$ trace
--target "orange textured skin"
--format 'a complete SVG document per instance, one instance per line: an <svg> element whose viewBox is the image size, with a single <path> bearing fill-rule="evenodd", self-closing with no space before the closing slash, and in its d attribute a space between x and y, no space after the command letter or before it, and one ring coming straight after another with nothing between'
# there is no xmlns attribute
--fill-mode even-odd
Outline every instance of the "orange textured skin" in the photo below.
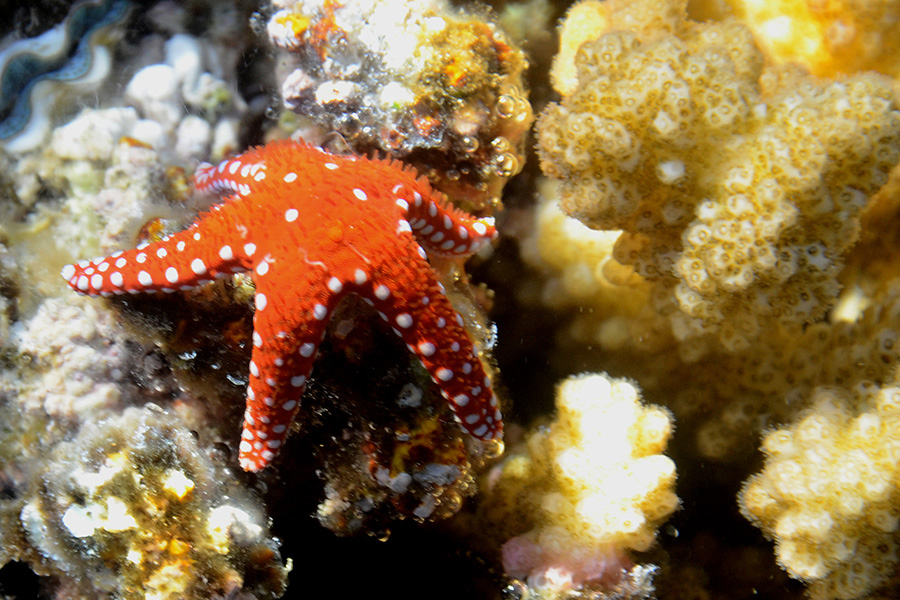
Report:
<svg viewBox="0 0 900 600"><path fill-rule="evenodd" d="M452 307L427 260L427 255L465 258L497 236L491 218L477 219L452 207L411 169L395 161L338 156L295 142L283 141L252 149L217 166L202 164L193 177L196 189L220 192L226 200L202 215L187 229L156 242L106 257L64 266L62 274L74 290L93 295L172 291L189 288L242 271L252 271L256 286L253 345L247 403L240 446L240 466L255 472L267 466L281 446L297 409L331 314L343 296L354 292L371 304L422 361L467 432L480 439L501 439L503 426L496 398L459 316Z"/></svg>

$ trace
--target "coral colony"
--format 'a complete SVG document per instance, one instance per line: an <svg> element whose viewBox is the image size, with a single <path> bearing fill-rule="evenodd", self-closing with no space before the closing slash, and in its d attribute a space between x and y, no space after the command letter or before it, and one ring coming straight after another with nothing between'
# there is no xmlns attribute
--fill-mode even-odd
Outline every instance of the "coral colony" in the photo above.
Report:
<svg viewBox="0 0 900 600"><path fill-rule="evenodd" d="M41 10L17 11L0 25L0 521L0 595L157 600L335 595L334 579L317 577L308 544L329 564L388 574L395 593L543 600L746 598L855 600L900 597L900 103L900 3L863 1L521 0L480 5L474 0L273 0L266 2L81 0Z"/></svg>

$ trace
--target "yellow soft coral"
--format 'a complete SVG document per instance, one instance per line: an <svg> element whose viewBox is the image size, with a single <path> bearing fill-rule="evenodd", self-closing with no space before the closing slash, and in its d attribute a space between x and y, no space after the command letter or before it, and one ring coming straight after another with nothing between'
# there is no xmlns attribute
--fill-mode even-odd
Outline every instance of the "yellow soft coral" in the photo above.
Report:
<svg viewBox="0 0 900 600"><path fill-rule="evenodd" d="M539 302L557 309L589 306L589 311L577 311L566 333L581 342L596 343L607 349L628 347L634 339L642 339L645 348L670 346L671 337L667 334L665 324L655 313L650 302L651 286L630 268L622 265L612 258L613 248L621 232L593 230L562 212L557 203L559 182L544 178L539 183L538 203L530 233L521 240L522 258L541 271L544 277Z"/></svg>
<svg viewBox="0 0 900 600"><path fill-rule="evenodd" d="M616 245L614 257L674 296L679 308L670 315L672 331L681 340L714 334L730 351L745 347L759 336L760 328L807 323L820 319L835 302L840 287L834 281L844 255L858 236L859 212L900 158L900 115L888 80L870 74L835 82L763 72L763 57L747 27L733 22L700 24L686 20L683 2L654 0L627 3L606 1L609 32L581 45L574 59L578 85L560 103L548 105L537 126L543 172L561 180L562 210L597 229L624 230ZM660 22L663 34L650 35L647 23ZM678 8L682 21L673 26L671 16ZM631 23L637 23L635 31L623 30ZM662 14L655 22L645 15Z"/></svg>
<svg viewBox="0 0 900 600"><path fill-rule="evenodd" d="M816 75L830 76L840 73L851 73L863 70L875 70L893 77L900 76L900 38L895 34L900 20L900 3L890 0L726 0L741 19L751 27L764 49L777 61L798 61Z"/></svg>
<svg viewBox="0 0 900 600"><path fill-rule="evenodd" d="M529 584L546 597L594 581L613 586L622 576L621 569L629 564L625 550L646 550L655 541L656 529L679 505L674 490L675 464L662 454L672 431L671 417L664 408L641 405L638 389L631 382L595 373L568 378L557 388L557 419L547 427L538 428L522 447L512 449L488 480L493 480L482 507L494 523L508 523L513 534L531 525L530 530L509 540L504 547L504 564L509 575L528 579Z"/></svg>
<svg viewBox="0 0 900 600"><path fill-rule="evenodd" d="M764 470L750 479L740 494L742 513L775 541L778 561L793 577L809 582L812 597L846 600L860 597L882 584L895 570L898 560L898 522L900 518L900 386L896 380L880 389L871 383L858 385L852 393L842 388L821 387L814 390L812 407L792 426L770 432L764 439L762 448L767 458Z"/></svg>

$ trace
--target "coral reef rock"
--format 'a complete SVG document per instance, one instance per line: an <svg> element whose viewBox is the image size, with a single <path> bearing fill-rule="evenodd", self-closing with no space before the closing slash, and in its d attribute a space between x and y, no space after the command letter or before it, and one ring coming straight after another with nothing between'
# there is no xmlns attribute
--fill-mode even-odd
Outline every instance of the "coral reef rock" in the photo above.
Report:
<svg viewBox="0 0 900 600"><path fill-rule="evenodd" d="M244 588L264 596L280 595L286 587L288 569L280 564L278 546L268 533L268 524L257 499L241 489L225 470L205 457L191 431L177 417L150 403L97 423L84 425L74 440L58 444L39 467L37 487L21 508L20 517L26 539L41 555L39 569L61 578L70 597L88 598L100 592L123 598L168 599L232 594Z"/></svg>
<svg viewBox="0 0 900 600"><path fill-rule="evenodd" d="M326 0L279 0L266 28L273 43L286 51L282 89L285 107L309 119L326 132L338 132L355 152L386 152L413 164L439 189L469 212L482 212L497 206L503 184L523 167L525 135L532 122L531 108L523 90L524 55L497 25L478 15L451 8L446 0L408 1L367 0L337 3Z"/></svg>

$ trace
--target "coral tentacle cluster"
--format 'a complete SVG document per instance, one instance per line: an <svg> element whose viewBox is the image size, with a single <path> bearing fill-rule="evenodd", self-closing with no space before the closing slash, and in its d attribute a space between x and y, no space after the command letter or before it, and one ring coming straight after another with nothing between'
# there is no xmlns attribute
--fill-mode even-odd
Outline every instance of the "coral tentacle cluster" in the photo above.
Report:
<svg viewBox="0 0 900 600"><path fill-rule="evenodd" d="M676 341L687 341L695 358L716 343L730 352L746 349L773 329L801 327L822 320L834 306L841 288L836 277L860 232L860 214L900 158L900 112L891 80L875 73L857 73L832 82L768 64L750 29L737 21L699 23L686 18L686 1L602 2L591 0L576 4L567 20L581 24L591 17L594 27L578 27L561 37L566 51L557 58L555 85L564 98L543 111L536 128L542 171L560 182L559 207L593 229L624 232L615 241L612 258L633 271L654 288L655 316L663 315Z"/></svg>
<svg viewBox="0 0 900 600"><path fill-rule="evenodd" d="M467 432L479 439L500 439L503 424L497 401L472 343L427 260L428 256L465 257L477 251L497 235L491 218L475 218L450 206L413 170L393 161L333 155L300 143L284 141L257 148L216 165L201 164L194 177L196 189L221 193L226 198L185 230L156 242L101 258L65 266L61 273L73 289L92 296L188 289L237 272L252 271L256 285L253 345L247 403L240 449L241 467L256 472L269 464L281 446L298 407L331 314L344 296L354 292L370 303L421 360Z"/></svg>

